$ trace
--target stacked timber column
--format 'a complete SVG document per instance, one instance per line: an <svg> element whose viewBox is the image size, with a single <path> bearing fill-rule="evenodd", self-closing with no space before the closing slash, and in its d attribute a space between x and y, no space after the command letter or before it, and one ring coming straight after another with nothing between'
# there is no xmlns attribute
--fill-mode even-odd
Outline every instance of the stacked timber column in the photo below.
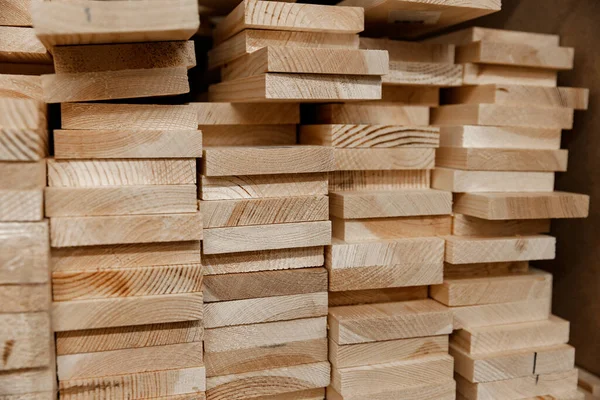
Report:
<svg viewBox="0 0 600 400"><path fill-rule="evenodd" d="M50 285L50 255L48 225L43 213L43 193L46 182L46 158L48 154L47 108L42 99L41 79L35 73L52 71L52 60L46 49L35 36L25 1L19 2L1 2L0 7L0 353L0 399L52 400L56 398L56 384L54 347L50 317L51 298Z"/></svg>
<svg viewBox="0 0 600 400"><path fill-rule="evenodd" d="M430 189L430 171L434 168L435 150L439 143L439 129L429 126L429 106L438 104L439 85L461 85L461 67L453 64L454 46L418 44L361 38L361 47L389 50L390 70L383 78L383 101L320 105L306 110L305 120L313 124L301 126L300 141L305 144L333 147L335 171L329 175L330 216L333 226L333 243L326 248L325 264L329 272L329 358L332 365L332 380L327 392L328 399L454 399L453 359L448 355L448 336L452 331L452 314L445 306L428 298L428 285L441 283L443 278L444 239L438 238L451 232L451 193Z"/></svg>
<svg viewBox="0 0 600 400"><path fill-rule="evenodd" d="M56 335L59 394L61 399L204 399L202 268L201 257L202 219L197 209L196 160L202 156L201 132L197 130L197 114L190 105L149 105L153 99L145 99L143 104L94 103L99 100L114 100L183 94L188 92L187 69L195 65L193 43L185 41L199 28L196 1L121 2L36 2L31 9L37 36L52 50L56 74L41 76L44 98L50 103L61 103L61 129L54 131L54 158L48 161L48 182L45 211L50 220L53 297L53 325Z"/></svg>
<svg viewBox="0 0 600 400"><path fill-rule="evenodd" d="M457 61L465 64L465 81L474 84L481 78L482 84L447 90L441 97L447 103L432 112L432 123L441 126L441 146L438 151L432 187L454 191L454 211L453 236L447 238L445 277L444 283L431 288L431 297L453 308L455 333L451 336L450 351L454 357L458 393L460 398L471 400L490 399L518 399L541 396L563 399L577 399L577 372L574 368L574 348L568 345L569 323L550 314L552 278L550 274L529 267L528 261L553 259L555 255L555 238L543 234L549 231L551 218L582 218L588 215L589 197L584 195L553 191L555 173L567 169L567 150L560 150L561 129L572 129L574 110L587 109L588 89L556 87L556 75L559 70L573 68L573 49L560 47L558 36L475 28L434 39L438 41L449 41L457 45ZM473 70L481 71L474 81L470 75Z"/></svg>

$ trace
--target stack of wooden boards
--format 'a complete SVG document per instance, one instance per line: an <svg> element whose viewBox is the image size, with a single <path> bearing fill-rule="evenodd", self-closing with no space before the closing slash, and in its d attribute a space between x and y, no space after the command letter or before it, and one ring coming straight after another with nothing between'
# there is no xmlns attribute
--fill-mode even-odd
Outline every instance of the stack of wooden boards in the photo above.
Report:
<svg viewBox="0 0 600 400"><path fill-rule="evenodd" d="M588 89L555 87L557 70L573 68L573 49L560 47L558 36L489 30L475 28L440 37L434 41L457 44L457 61L468 63L465 72L472 68L483 71L486 84L449 89L442 94L443 105L432 111L432 123L441 127L441 146L438 150L432 184L434 188L454 192L454 216L452 236L446 238L446 262L444 282L431 288L433 298L452 308L456 332L451 337L450 350L454 357L458 392L463 399L516 399L549 395L562 399L577 398L577 371L574 367L574 348L568 345L569 323L550 314L552 275L528 267L528 261L553 259L555 255L555 238L542 234L549 231L551 218L585 218L588 213L589 197L584 195L553 191L554 172L565 171L567 166L567 150L560 150L561 129L572 129L574 110L587 109ZM547 85L542 86L530 76L548 76Z"/></svg>
<svg viewBox="0 0 600 400"><path fill-rule="evenodd" d="M41 80L35 73L52 71L51 58L44 47L35 36L25 2L3 1L0 5L0 355L0 399L12 399L51 400L56 398L54 347L50 319L50 257L48 223L43 214L43 193L46 182L46 159L48 151L47 107L41 100Z"/></svg>
<svg viewBox="0 0 600 400"><path fill-rule="evenodd" d="M201 249L202 220L197 210L196 161L202 154L202 139L195 110L190 106L71 102L159 96L188 92L187 69L195 64L193 43L185 41L199 28L196 1L134 1L37 2L31 6L36 33L53 52L56 75L41 76L44 96L50 102L61 102L61 129L54 131L55 158L48 161L48 181L45 210L50 219L50 233L52 252L53 326L56 336L59 395L61 399L204 399L205 373L203 358L203 317Z"/></svg>
<svg viewBox="0 0 600 400"><path fill-rule="evenodd" d="M209 86L210 101L227 102L295 101L295 102L362 100L381 99L381 76L388 72L388 59L386 51L358 49L358 32L362 32L364 25L363 8L313 5L250 0L245 0L215 27L213 38L216 46L209 52L209 68L221 67L221 83Z"/></svg>
<svg viewBox="0 0 600 400"><path fill-rule="evenodd" d="M579 367L578 368L578 391L584 395L584 400L595 400L600 399L600 378L585 370Z"/></svg>
<svg viewBox="0 0 600 400"><path fill-rule="evenodd" d="M200 181L200 209L204 218L203 263L205 271L204 289L205 309L205 362L207 370L207 398L215 400L284 398L323 399L324 391L330 380L330 367L327 361L327 271L323 268L324 246L331 243L331 223L328 219L327 174L333 167L332 151L325 147L296 145L296 127L300 119L300 104L261 104L191 103L198 110L198 123L204 134L205 144Z"/></svg>
<svg viewBox="0 0 600 400"><path fill-rule="evenodd" d="M300 130L300 143L332 147L336 171L329 178L330 214L333 225L333 243L327 247L325 264L329 272L329 352L333 378L326 394L330 399L454 399L453 360L448 354L448 337L452 330L452 314L446 307L428 298L428 285L441 283L443 279L444 239L438 237L451 233L451 193L430 189L430 172L434 168L435 150L439 144L439 129L429 126L429 107L438 105L439 84L461 85L461 70L453 65L454 46L418 44L372 39L361 39L361 47L385 49L390 52L391 65L404 64L398 68L390 68L390 75L399 72L384 87L384 101L343 104L326 104L313 107L303 117L307 123ZM419 69L420 78L406 72L410 63L430 63L434 68ZM439 72L438 65L450 73Z"/></svg>

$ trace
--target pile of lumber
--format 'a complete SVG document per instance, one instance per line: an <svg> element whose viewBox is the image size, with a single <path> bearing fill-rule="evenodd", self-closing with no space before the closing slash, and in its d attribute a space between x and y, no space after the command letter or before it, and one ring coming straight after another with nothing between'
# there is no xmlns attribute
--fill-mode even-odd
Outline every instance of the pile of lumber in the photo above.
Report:
<svg viewBox="0 0 600 400"><path fill-rule="evenodd" d="M452 330L452 314L446 307L428 298L428 285L441 283L443 278L444 240L440 237L451 233L451 193L430 189L430 171L434 168L435 151L439 144L439 129L428 126L430 107L438 104L439 85L460 85L462 70L453 64L454 46L420 44L373 39L361 39L361 47L384 49L390 52L390 74L384 78L383 101L319 105L307 112L300 133L301 143L332 147L335 167L329 178L330 214L333 226L333 242L326 249L325 264L329 272L329 352L333 375L326 395L332 399L437 399L454 397L453 362L448 353L448 337Z"/></svg>
<svg viewBox="0 0 600 400"><path fill-rule="evenodd" d="M555 87L557 71L573 67L573 49L559 46L559 36L474 28L434 39L457 45L457 61L465 64L465 82L476 83L467 79L471 70L482 71L486 84L447 89L442 95L443 105L432 111L432 123L441 127L441 143L432 180L433 188L454 192L452 236L446 238L444 282L431 288L432 298L452 308L455 332L450 340L450 353L454 356L458 392L463 399L515 399L549 395L561 398L577 398L577 371L574 367L574 348L568 345L569 323L550 314L552 279L550 274L529 267L528 261L553 259L555 255L555 238L547 235L552 218L585 218L588 213L589 198L585 195L553 191L555 172L566 171L568 151L560 149L561 129L572 129L574 110L587 109L588 89ZM543 86L531 76L548 77Z"/></svg>

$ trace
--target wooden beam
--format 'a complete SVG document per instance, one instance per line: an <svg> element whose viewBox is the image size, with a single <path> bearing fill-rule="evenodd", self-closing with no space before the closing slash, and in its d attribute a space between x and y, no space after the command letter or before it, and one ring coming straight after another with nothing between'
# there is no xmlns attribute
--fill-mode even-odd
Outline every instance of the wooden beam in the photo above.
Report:
<svg viewBox="0 0 600 400"><path fill-rule="evenodd" d="M40 131L42 130L47 131L46 105L42 102L37 100L24 98L14 98L10 96L4 98L0 98L0 106L3 111L0 115L0 130L9 129L23 130L23 129ZM47 132L44 132L44 138L47 137ZM1 87L0 92L4 92Z"/></svg>
<svg viewBox="0 0 600 400"><path fill-rule="evenodd" d="M42 188L46 186L46 164L44 160L37 162L17 162L4 162L0 161L0 174L3 178L0 182L0 189L13 190L26 190Z"/></svg>
<svg viewBox="0 0 600 400"><path fill-rule="evenodd" d="M429 125L429 107L425 106L408 106L400 104L377 102L379 103L363 103L359 104L345 103L334 103L316 106L313 112L311 123L326 124L348 124L393 125L425 126Z"/></svg>
<svg viewBox="0 0 600 400"><path fill-rule="evenodd" d="M452 236L446 237L446 250L445 261L453 264L458 264L515 261L538 260L554 259L555 253L556 238L544 235L531 235L529 236L505 237L478 237Z"/></svg>
<svg viewBox="0 0 600 400"><path fill-rule="evenodd" d="M329 307L344 306L393 302L428 299L428 286L410 286L410 287L375 289L358 290L337 292L329 292Z"/></svg>
<svg viewBox="0 0 600 400"><path fill-rule="evenodd" d="M473 327L480 327L521 323L545 320L549 318L550 312L551 297L548 298L505 303L466 306L449 308L453 315L453 326L455 330L464 329L469 329Z"/></svg>
<svg viewBox="0 0 600 400"><path fill-rule="evenodd" d="M438 44L430 44L428 43L391 40L387 38L373 38L361 37L359 43L360 49L381 50L388 51L390 61L414 62L425 63L437 63L454 64L455 53L455 49L454 45Z"/></svg>
<svg viewBox="0 0 600 400"><path fill-rule="evenodd" d="M553 34L533 33L502 29L496 29L480 27L471 27L450 33L441 35L425 40L426 43L448 43L458 45L464 45L476 42L494 42L520 44L526 44L530 46L549 47L555 47L559 46L560 36Z"/></svg>
<svg viewBox="0 0 600 400"><path fill-rule="evenodd" d="M8 370L47 367L51 365L51 335L49 314L44 309L44 312L13 313L0 315L0 338L2 345L3 354L7 354L0 368L3 376ZM3 297L3 301L8 300Z"/></svg>
<svg viewBox="0 0 600 400"><path fill-rule="evenodd" d="M377 149L333 149L333 154L336 170L374 170L378 171L385 170L406 170L415 169L419 170L428 169L434 169L435 149L431 148L422 149L402 148L379 148Z"/></svg>
<svg viewBox="0 0 600 400"><path fill-rule="evenodd" d="M557 71L536 68L496 65L467 63L462 65L464 69L463 82L464 85L510 84L517 85L523 85L557 87Z"/></svg>
<svg viewBox="0 0 600 400"><path fill-rule="evenodd" d="M300 106L296 103L269 104L253 103L246 104L242 103L190 103L189 106L197 111L197 123L204 129L208 128L208 125L227 125L227 129L233 129L238 125L244 125L243 129L250 129L249 125L294 125L300 123Z"/></svg>
<svg viewBox="0 0 600 400"><path fill-rule="evenodd" d="M52 57L44 46L36 36L33 28L26 27L4 26L0 26L0 62L15 63L52 64Z"/></svg>
<svg viewBox="0 0 600 400"><path fill-rule="evenodd" d="M0 286L0 300L3 300L0 304L0 313L25 313L47 311L51 302L51 295L48 283L36 284L4 285Z"/></svg>
<svg viewBox="0 0 600 400"><path fill-rule="evenodd" d="M287 146L296 145L297 125L286 124L284 125L200 125L199 128L202 132L204 147L221 146ZM245 105L243 102L239 105ZM287 103L276 104L283 105ZM264 103L256 103L261 105Z"/></svg>
<svg viewBox="0 0 600 400"><path fill-rule="evenodd" d="M447 168L452 168L464 170L487 171L541 171L563 172L567 170L568 150L541 150L519 149L497 149L475 148L441 147L436 152L436 166Z"/></svg>
<svg viewBox="0 0 600 400"><path fill-rule="evenodd" d="M40 221L44 218L43 211L43 190L39 189L21 190L14 190L0 189L0 222L29 222Z"/></svg>
<svg viewBox="0 0 600 400"><path fill-rule="evenodd" d="M432 173L432 187L436 189L451 191L456 193L477 192L552 192L554 185L554 173L550 172L488 171L467 171L444 168L435 168Z"/></svg>
<svg viewBox="0 0 600 400"><path fill-rule="evenodd" d="M13 223L0 223L0 245L3 249L0 253L0 284L26 284L45 283L49 281L49 245L48 222L45 220L41 222Z"/></svg>
<svg viewBox="0 0 600 400"><path fill-rule="evenodd" d="M456 214L457 211L455 206L455 211L452 229L452 234L458 236L512 236L533 235L541 233L550 233L550 219L506 220L492 220L479 218L461 214Z"/></svg>
<svg viewBox="0 0 600 400"><path fill-rule="evenodd" d="M446 236L451 234L452 228L452 216L427 216L405 217L390 217L370 219L347 219L331 218L332 222L332 230L334 238L349 242L356 242L374 240L383 240L410 237Z"/></svg>
<svg viewBox="0 0 600 400"><path fill-rule="evenodd" d="M463 83L463 66L459 65L444 63L413 62L395 61L390 61L389 69L389 73L383 76L382 81L384 85L432 86L437 87L444 87L461 86Z"/></svg>
<svg viewBox="0 0 600 400"><path fill-rule="evenodd" d="M40 101L44 101L44 95L41 80L39 76L15 75L0 75L0 97L15 99L32 99Z"/></svg>
<svg viewBox="0 0 600 400"><path fill-rule="evenodd" d="M379 171L335 171L329 173L329 189L331 192L344 191L382 191L393 190L416 189L426 189L430 188L430 170L381 170Z"/></svg>
<svg viewBox="0 0 600 400"><path fill-rule="evenodd" d="M366 395L348 395L342 396L338 393L330 386L327 387L327 399L334 400L386 400L392 398L397 398L405 400L422 400L423 398L438 399L453 399L456 395L456 382L452 379L440 383L430 384L408 387L404 389L377 393L373 393Z"/></svg>
<svg viewBox="0 0 600 400"><path fill-rule="evenodd" d="M529 269L529 265L527 261L515 261L511 262L474 263L468 264L456 264L444 263L444 278L447 279L473 278L478 277L487 277L504 276L518 274L527 273Z"/></svg>
<svg viewBox="0 0 600 400"><path fill-rule="evenodd" d="M460 126L444 126L440 128L440 147L447 147L472 148L494 148L498 149L502 148L519 149L539 149L554 150L560 148L561 133L561 129L544 129L512 127L500 127L465 125Z"/></svg>

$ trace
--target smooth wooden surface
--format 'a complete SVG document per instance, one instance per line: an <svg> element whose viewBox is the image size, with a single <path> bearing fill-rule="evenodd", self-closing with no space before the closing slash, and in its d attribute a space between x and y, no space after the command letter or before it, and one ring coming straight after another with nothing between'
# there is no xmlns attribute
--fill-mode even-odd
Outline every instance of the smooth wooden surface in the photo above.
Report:
<svg viewBox="0 0 600 400"><path fill-rule="evenodd" d="M42 312L20 313L0 314L0 337L3 344L2 346L3 354L6 354L0 367L0 371L4 373L9 370L46 367L51 365L50 326L50 318L48 312ZM7 300L5 297L3 301Z"/></svg>
<svg viewBox="0 0 600 400"><path fill-rule="evenodd" d="M453 264L459 264L513 261L553 259L555 255L556 238L545 235L530 235L532 236L510 237L468 237L454 236L446 237L446 250L445 261Z"/></svg>
<svg viewBox="0 0 600 400"><path fill-rule="evenodd" d="M446 147L440 147L436 152L436 166L447 168L454 168L464 170L487 171L525 171L542 172L546 171L557 172L563 172L567 170L568 150L537 150L466 148Z"/></svg>
<svg viewBox="0 0 600 400"><path fill-rule="evenodd" d="M406 217L392 217L369 219L358 219L346 220L332 217L332 233L334 238L349 242L356 242L383 239L383 240L407 237L416 237L443 236L451 234L452 230L452 216L428 216Z"/></svg>
<svg viewBox="0 0 600 400"><path fill-rule="evenodd" d="M392 396L396 396L404 400L419 400L424 398L434 400L454 400L456 397L456 384L454 379L446 380L441 383L408 387L404 389L389 391L378 393L373 393L366 395L347 395L343 397L330 386L327 389L327 399L336 400L387 400Z"/></svg>
<svg viewBox="0 0 600 400"><path fill-rule="evenodd" d="M412 286L412 287L372 289L337 292L329 292L329 307L379 303L386 302L393 302L426 299L428 296L428 286Z"/></svg>
<svg viewBox="0 0 600 400"><path fill-rule="evenodd" d="M5 373L0 375L0 383L7 396L13 395L18 398L29 393L44 392L51 392L55 390L56 382L56 376L50 368L37 368L35 369L31 369Z"/></svg>
<svg viewBox="0 0 600 400"><path fill-rule="evenodd" d="M333 149L334 167L336 171L370 171L393 170L426 170L433 169L435 158L435 149L431 148L421 148L417 149L405 148L381 148L377 149Z"/></svg>
<svg viewBox="0 0 600 400"><path fill-rule="evenodd" d="M247 130L247 125L291 125L300 123L300 109L299 104L290 103L280 104L267 104L221 103L195 103L193 102L188 105L193 109L197 111L197 119L198 125L235 125L239 124L244 125Z"/></svg>
<svg viewBox="0 0 600 400"><path fill-rule="evenodd" d="M436 36L425 40L426 43L439 43L461 45L466 45L475 42L494 42L520 44L526 44L532 46L536 45L542 47L555 47L559 46L560 36L556 34L520 31L505 29L495 29L488 27L475 26L462 29L449 33Z"/></svg>
<svg viewBox="0 0 600 400"><path fill-rule="evenodd" d="M550 233L551 219L528 219L524 220L518 219L499 220L485 219L462 214L454 214L453 219L452 234L458 236L500 236L531 235L541 233Z"/></svg>
<svg viewBox="0 0 600 400"><path fill-rule="evenodd" d="M6 97L10 98L33 99L41 101L44 101L44 95L41 80L39 76L34 76L20 75L14 74L16 75L0 75L0 96L6 98Z"/></svg>
<svg viewBox="0 0 600 400"><path fill-rule="evenodd" d="M391 40L387 38L376 38L360 37L359 47L362 49L379 50L384 50L388 51L390 61L416 62L425 63L438 63L455 64L455 48L453 45L441 44L432 44L420 42L411 42L407 41Z"/></svg>
<svg viewBox="0 0 600 400"><path fill-rule="evenodd" d="M424 86L445 87L459 86L463 84L463 66L459 65L444 63L410 62L396 61L391 61L389 67L389 73L383 76L383 84L390 85Z"/></svg>
<svg viewBox="0 0 600 400"><path fill-rule="evenodd" d="M277 125L200 125L199 128L202 132L203 140L204 147L219 146L287 146L296 144L296 125L291 124ZM268 103L255 103L257 105L270 104ZM243 121L250 120L243 117ZM285 108L280 110L285 113ZM244 102L239 105L246 105ZM235 120L236 116L231 118ZM282 105L287 103L276 104Z"/></svg>
<svg viewBox="0 0 600 400"><path fill-rule="evenodd" d="M49 279L49 246L48 221L41 222L13 223L0 223L0 244L3 250L0 254L0 284L23 284L46 283Z"/></svg>
<svg viewBox="0 0 600 400"><path fill-rule="evenodd" d="M435 168L432 173L432 188L450 191L457 193L472 192L552 192L554 185L554 173L550 172L525 172L503 171L468 171L445 168Z"/></svg>
<svg viewBox="0 0 600 400"><path fill-rule="evenodd" d="M445 126L440 128L440 147L447 147L470 148L494 148L498 149L502 148L521 149L546 149L551 150L560 148L561 129L543 129L511 127L493 127L470 125L463 125L461 126Z"/></svg>
<svg viewBox="0 0 600 400"><path fill-rule="evenodd" d="M43 218L43 191L39 189L21 190L14 190L0 189L0 222L28 222L41 221Z"/></svg>
<svg viewBox="0 0 600 400"><path fill-rule="evenodd" d="M504 276L513 274L526 273L529 269L529 265L527 261L515 261L511 262L474 263L468 264L456 264L444 263L444 276L449 279L471 278L478 277L483 277Z"/></svg>
<svg viewBox="0 0 600 400"><path fill-rule="evenodd" d="M46 311L49 307L51 297L48 284L44 283L43 284L11 285L6 285L0 286L0 300L2 300L2 305L0 305L0 312L5 313L22 313Z"/></svg>
<svg viewBox="0 0 600 400"><path fill-rule="evenodd" d="M379 171L335 171L329 173L329 191L381 191L411 189L426 189L430 188L430 170L381 170Z"/></svg>
<svg viewBox="0 0 600 400"><path fill-rule="evenodd" d="M36 36L33 28L10 26L0 26L0 62L17 63L52 64L52 57Z"/></svg>
<svg viewBox="0 0 600 400"><path fill-rule="evenodd" d="M46 165L45 161L31 162L21 162L17 163L11 162L4 162L0 161L0 173L3 179L0 183L0 189L26 190L46 187L45 186L46 178Z"/></svg>
<svg viewBox="0 0 600 400"><path fill-rule="evenodd" d="M429 126L429 107L423 106L408 106L403 104L387 103L378 102L376 103L369 103L353 104L349 103L339 104L330 104L318 105L311 113L311 123L326 124L347 124L392 125Z"/></svg>
<svg viewBox="0 0 600 400"><path fill-rule="evenodd" d="M454 316L453 324L454 330L475 327L482 327L496 325L511 324L547 320L550 314L550 308L551 298L515 302L457 307L449 308Z"/></svg>
<svg viewBox="0 0 600 400"><path fill-rule="evenodd" d="M466 85L508 84L529 85L536 86L557 87L557 71L534 68L499 65L477 64L468 63L463 65L464 69L463 82Z"/></svg>

